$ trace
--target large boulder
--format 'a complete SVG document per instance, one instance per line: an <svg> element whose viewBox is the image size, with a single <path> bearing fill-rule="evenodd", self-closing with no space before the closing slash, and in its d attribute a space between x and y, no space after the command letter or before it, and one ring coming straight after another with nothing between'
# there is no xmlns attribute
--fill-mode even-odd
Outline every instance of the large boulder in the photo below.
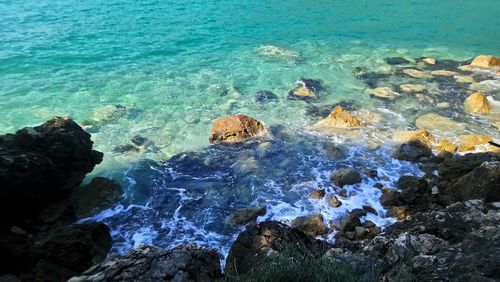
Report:
<svg viewBox="0 0 500 282"><path fill-rule="evenodd" d="M332 182L336 185L340 187L342 187L345 185L354 185L352 184L360 183L362 180L360 173L356 170L352 168L342 168L333 172L330 177Z"/></svg>
<svg viewBox="0 0 500 282"><path fill-rule="evenodd" d="M467 112L474 113L489 113L491 110L491 106L488 100L484 94L479 92L476 92L467 97L464 102L464 107Z"/></svg>
<svg viewBox="0 0 500 282"><path fill-rule="evenodd" d="M500 58L493 56L483 55L479 55L474 58L470 64L470 66L476 67L483 68L500 67Z"/></svg>
<svg viewBox="0 0 500 282"><path fill-rule="evenodd" d="M93 170L94 166L102 161L102 153L92 150L93 143L87 133L69 117L56 117L39 126L21 129L14 134L7 134L0 137L0 181L1 185L0 192L0 217L8 221L35 215L41 208L59 201L65 198L72 192L74 187L79 185L87 173Z"/></svg>
<svg viewBox="0 0 500 282"><path fill-rule="evenodd" d="M314 256L322 256L331 246L323 241L317 240L313 237L279 222L273 221L266 221L261 223L253 225L247 227L246 231L240 233L231 248L227 257L225 267L225 274L230 278L237 275L248 273L266 259L270 255L276 252L279 252L292 245L301 253Z"/></svg>
<svg viewBox="0 0 500 282"><path fill-rule="evenodd" d="M217 252L209 249L198 247L192 244L178 246L170 250L165 250L154 246L146 245L139 246L137 249L130 251L122 257L116 257L110 258L102 263L94 266L81 274L68 280L72 282L89 281L204 281L213 281L222 278L220 266L220 258Z"/></svg>
<svg viewBox="0 0 500 282"><path fill-rule="evenodd" d="M242 142L248 140L253 137L264 132L266 129L262 123L255 119L245 115L238 114L238 115L229 116L215 121L213 125L209 139L210 143L216 144L219 143L229 143Z"/></svg>
<svg viewBox="0 0 500 282"><path fill-rule="evenodd" d="M332 129L341 128L353 128L365 126L365 122L362 121L354 116L343 108L342 106L338 105L332 111L328 117L311 126L311 130L322 131L327 131Z"/></svg>

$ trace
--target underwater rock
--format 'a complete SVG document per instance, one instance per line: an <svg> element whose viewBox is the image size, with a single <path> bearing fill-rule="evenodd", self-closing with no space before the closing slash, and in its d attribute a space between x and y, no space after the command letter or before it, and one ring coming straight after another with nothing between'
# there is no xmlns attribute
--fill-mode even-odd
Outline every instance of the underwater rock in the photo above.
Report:
<svg viewBox="0 0 500 282"><path fill-rule="evenodd" d="M389 73L375 72L369 71L363 68L357 67L354 73L356 77L364 82L368 87L372 88L376 88L379 84L379 82L384 80L391 76L391 74Z"/></svg>
<svg viewBox="0 0 500 282"><path fill-rule="evenodd" d="M450 107L450 104L447 102L439 102L441 103L437 103L436 106L437 109L446 109Z"/></svg>
<svg viewBox="0 0 500 282"><path fill-rule="evenodd" d="M113 148L113 152L116 153L123 153L134 152L138 152L141 150L136 146L135 146L132 144L127 144L123 145L120 145Z"/></svg>
<svg viewBox="0 0 500 282"><path fill-rule="evenodd" d="M291 227L302 231L303 232L312 236L315 236L323 234L327 231L323 223L323 216L320 214L313 214L311 215L305 216L301 216L294 219L291 224Z"/></svg>
<svg viewBox="0 0 500 282"><path fill-rule="evenodd" d="M491 106L488 100L484 94L479 92L476 92L467 97L464 102L464 107L467 112L474 113L487 113L491 111Z"/></svg>
<svg viewBox="0 0 500 282"><path fill-rule="evenodd" d="M430 114L425 114L416 119L415 123L418 128L421 129L436 130L444 132L459 132L464 130L464 125L453 120L447 117L445 117L435 113L428 113Z"/></svg>
<svg viewBox="0 0 500 282"><path fill-rule="evenodd" d="M0 192L0 204L1 218L5 218L6 222L20 218L34 216L44 207L59 202L65 198L72 192L74 187L78 186L88 172L92 171L95 165L102 161L102 153L92 150L93 143L87 133L69 117L56 117L37 127L21 129L14 134L7 134L0 137L0 181L1 185Z"/></svg>
<svg viewBox="0 0 500 282"><path fill-rule="evenodd" d="M431 70L431 75L438 76L453 76L458 75L458 73L453 71L445 70L433 70L432 72Z"/></svg>
<svg viewBox="0 0 500 282"><path fill-rule="evenodd" d="M389 100L394 100L398 95L399 94L395 92L389 87L378 87L376 88L368 90L370 91L370 95L375 96L373 97Z"/></svg>
<svg viewBox="0 0 500 282"><path fill-rule="evenodd" d="M209 139L210 143L214 144L223 143L230 143L243 142L248 140L253 137L262 133L266 130L265 126L260 122L255 119L245 115L233 115L215 121L213 125Z"/></svg>
<svg viewBox="0 0 500 282"><path fill-rule="evenodd" d="M426 90L426 86L422 84L403 84L399 86L399 87L401 91L409 93L418 92L422 92Z"/></svg>
<svg viewBox="0 0 500 282"><path fill-rule="evenodd" d="M483 68L500 67L500 58L494 56L480 55L474 58L470 64L470 66L475 67Z"/></svg>
<svg viewBox="0 0 500 282"><path fill-rule="evenodd" d="M455 75L454 78L455 79L457 83L470 84L474 83L474 78L470 76L464 75Z"/></svg>
<svg viewBox="0 0 500 282"><path fill-rule="evenodd" d="M434 137L430 132L425 129L419 129L421 130L413 131L407 131L397 132L393 134L392 140L396 142L400 142L405 143L412 144L417 142L424 146L428 148L432 148L435 142L435 138Z"/></svg>
<svg viewBox="0 0 500 282"><path fill-rule="evenodd" d="M330 114L328 117L311 126L310 129L316 131L324 131L328 132L337 128L345 128L360 127L365 126L365 123L352 115L348 111L344 110L341 106L337 106Z"/></svg>
<svg viewBox="0 0 500 282"><path fill-rule="evenodd" d="M220 269L219 254L211 249L197 247L193 243L176 247L170 250L161 249L161 248L149 245L143 245L134 250L130 251L121 257L111 257L102 263L94 266L78 276L71 278L69 282L92 281L201 281L205 282L214 281L223 277Z"/></svg>
<svg viewBox="0 0 500 282"><path fill-rule="evenodd" d="M288 92L288 98L291 99L299 99L303 100L312 99L318 98L317 97L319 93L325 89L322 85L320 80L308 79L302 79L298 81L298 86Z"/></svg>
<svg viewBox="0 0 500 282"><path fill-rule="evenodd" d="M271 254L282 251L286 246L294 246L301 254L317 257L322 256L331 246L327 243L304 233L301 231L290 227L282 223L274 221L267 221L257 224L248 226L244 232L240 233L232 246L226 259L225 270L226 277L231 278L249 272Z"/></svg>
<svg viewBox="0 0 500 282"><path fill-rule="evenodd" d="M405 69L401 71L408 76L419 79L427 79L432 78L432 75L424 71L415 69Z"/></svg>
<svg viewBox="0 0 500 282"><path fill-rule="evenodd" d="M267 208L265 205L264 207L254 208L253 207L240 209L228 216L225 221L226 224L232 226L237 226L246 225L246 224L251 222L255 222L259 216L262 216L266 214Z"/></svg>
<svg viewBox="0 0 500 282"><path fill-rule="evenodd" d="M404 58L400 57L390 57L385 59L386 63L390 65L394 65L409 64L410 62L410 61Z"/></svg>
<svg viewBox="0 0 500 282"><path fill-rule="evenodd" d="M435 65L436 63L436 59L434 58L428 57L424 57L426 58L422 58L421 61L429 65Z"/></svg>
<svg viewBox="0 0 500 282"><path fill-rule="evenodd" d="M352 168L342 168L337 170L332 173L330 178L332 182L336 185L340 187L342 187L345 185L352 185L358 183L360 183L362 180L361 176L359 172Z"/></svg>
<svg viewBox="0 0 500 282"><path fill-rule="evenodd" d="M256 101L261 103L269 101L278 99L278 96L274 93L270 91L264 90L260 90L262 91L257 91L255 94L255 99Z"/></svg>

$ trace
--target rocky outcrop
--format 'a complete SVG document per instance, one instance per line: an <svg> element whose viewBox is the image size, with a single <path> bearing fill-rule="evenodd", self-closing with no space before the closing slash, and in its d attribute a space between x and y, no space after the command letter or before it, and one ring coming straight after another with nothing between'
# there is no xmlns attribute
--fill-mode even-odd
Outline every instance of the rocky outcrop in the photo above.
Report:
<svg viewBox="0 0 500 282"><path fill-rule="evenodd" d="M220 266L219 254L212 250L204 248L200 248L191 244L179 246L170 250L166 250L156 247L148 245L143 245L134 250L130 251L122 257L112 257L105 261L85 271L82 275L71 278L69 281L73 282L88 281L205 281L214 281L222 277Z"/></svg>
<svg viewBox="0 0 500 282"><path fill-rule="evenodd" d="M90 139L90 135L71 119L67 117L58 117L48 121L40 126L23 128L14 134L7 134L0 137L0 183L2 183L0 190L0 217L8 221L34 216L44 207L57 202L67 197L71 193L73 188L79 185L86 174L92 170L96 164L100 163L102 159L102 153L92 150L93 143Z"/></svg>
<svg viewBox="0 0 500 282"><path fill-rule="evenodd" d="M241 274L244 274L249 272L267 257L275 252L279 252L291 244L301 253L313 256L322 256L330 247L330 245L298 230L276 221L267 221L259 224L252 225L247 227L246 231L240 233L230 250L226 262L225 273L228 278Z"/></svg>
<svg viewBox="0 0 500 282"><path fill-rule="evenodd" d="M474 113L489 113L491 110L491 106L488 100L484 94L479 92L476 92L467 97L464 102L464 107L467 112Z"/></svg>
<svg viewBox="0 0 500 282"><path fill-rule="evenodd" d="M500 58L493 56L483 55L479 55L474 58L470 64L470 66L474 67L485 68L500 67Z"/></svg>
<svg viewBox="0 0 500 282"><path fill-rule="evenodd" d="M336 185L340 187L342 187L345 185L352 185L358 183L360 183L362 179L360 173L354 169L352 168L342 168L337 170L332 173L330 178L332 182Z"/></svg>
<svg viewBox="0 0 500 282"><path fill-rule="evenodd" d="M215 121L213 125L209 139L210 143L214 144L223 143L230 143L243 142L248 140L253 137L262 133L266 130L265 126L260 122L255 119L245 115L233 115Z"/></svg>
<svg viewBox="0 0 500 282"><path fill-rule="evenodd" d="M311 126L311 130L320 131L327 131L334 130L340 128L352 128L365 126L365 122L362 121L354 116L343 108L343 107L338 104L328 117Z"/></svg>

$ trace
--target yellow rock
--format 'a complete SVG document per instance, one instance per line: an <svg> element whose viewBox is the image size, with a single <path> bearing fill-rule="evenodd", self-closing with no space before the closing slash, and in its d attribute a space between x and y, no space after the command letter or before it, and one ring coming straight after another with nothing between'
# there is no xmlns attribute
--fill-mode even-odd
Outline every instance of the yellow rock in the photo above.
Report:
<svg viewBox="0 0 500 282"><path fill-rule="evenodd" d="M492 137L488 136L474 135L460 135L458 138L461 143L466 144L479 145L488 144L488 142L492 142L493 141Z"/></svg>
<svg viewBox="0 0 500 282"><path fill-rule="evenodd" d="M441 102L436 104L436 108L441 109L445 109L450 107L450 104L447 102Z"/></svg>
<svg viewBox="0 0 500 282"><path fill-rule="evenodd" d="M304 86L297 86L293 91L293 95L303 97L309 97L313 98L317 96L316 95L314 91Z"/></svg>
<svg viewBox="0 0 500 282"><path fill-rule="evenodd" d="M440 152L444 151L452 153L455 153L458 148L458 146L450 141L443 139L443 141L442 139L437 147L436 145L436 150L440 151Z"/></svg>
<svg viewBox="0 0 500 282"><path fill-rule="evenodd" d="M442 132L455 132L464 130L464 125L453 120L447 117L442 116L434 113L431 113L420 116L415 122L417 127L421 129L425 128L426 129L434 130L438 130Z"/></svg>
<svg viewBox="0 0 500 282"><path fill-rule="evenodd" d="M429 57L425 58L423 58L422 61L427 64L431 65L435 65L436 63L436 59Z"/></svg>
<svg viewBox="0 0 500 282"><path fill-rule="evenodd" d="M424 79L428 78L432 78L432 75L423 71L414 69L404 69L403 72L405 74L412 77L417 78Z"/></svg>
<svg viewBox="0 0 500 282"><path fill-rule="evenodd" d="M474 79L470 76L462 75L455 75L454 78L458 83L465 83L469 84L474 83Z"/></svg>
<svg viewBox="0 0 500 282"><path fill-rule="evenodd" d="M489 103L489 102L484 94L479 92L477 92L467 97L464 103L464 107L466 111L473 113L487 113L491 111L491 107Z"/></svg>
<svg viewBox="0 0 500 282"><path fill-rule="evenodd" d="M463 144L459 146L458 149L459 152L462 152L475 150L475 145L471 144Z"/></svg>
<svg viewBox="0 0 500 282"><path fill-rule="evenodd" d="M419 142L419 143L424 145L429 148L430 148L434 145L435 141L435 139L433 135L428 131L424 129L419 129L421 130L413 131L409 131L397 132L393 134L392 140L396 142L406 143L415 142Z"/></svg>
<svg viewBox="0 0 500 282"><path fill-rule="evenodd" d="M437 76L453 76L458 74L457 72L445 70L434 70L436 71L432 71L431 74Z"/></svg>
<svg viewBox="0 0 500 282"><path fill-rule="evenodd" d="M332 128L347 128L360 127L365 126L365 122L364 122L350 114L349 112L344 109L339 105L332 111L328 117L311 126L311 130L322 130Z"/></svg>
<svg viewBox="0 0 500 282"><path fill-rule="evenodd" d="M380 98L392 100L396 98L397 97L397 93L392 90L392 88L388 87L376 87L378 88L370 89L370 94L372 95Z"/></svg>
<svg viewBox="0 0 500 282"><path fill-rule="evenodd" d="M500 58L494 56L480 55L476 57L475 57L471 63L470 65L474 67L487 68L496 67L500 67Z"/></svg>
<svg viewBox="0 0 500 282"><path fill-rule="evenodd" d="M425 90L426 89L425 85L419 84L403 84L399 86L401 90L401 91L406 92L421 92Z"/></svg>

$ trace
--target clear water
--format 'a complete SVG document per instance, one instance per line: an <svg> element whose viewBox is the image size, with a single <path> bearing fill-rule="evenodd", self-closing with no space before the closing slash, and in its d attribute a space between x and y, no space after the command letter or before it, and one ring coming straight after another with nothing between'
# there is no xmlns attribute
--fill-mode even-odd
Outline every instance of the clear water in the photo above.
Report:
<svg viewBox="0 0 500 282"><path fill-rule="evenodd" d="M384 73L393 69L383 59L396 56L411 60L424 56L462 61L478 54L499 54L500 4L499 0L465 1L324 1L95 1L0 1L0 133L15 131L24 126L38 124L55 115L70 115L79 122L88 124L97 149L105 153L104 161L92 175L104 175L119 180L128 191L120 206L96 216L111 225L116 242L114 250L123 251L143 241L167 246L193 240L225 251L237 232L221 225L226 215L235 209L249 205L268 204L269 210L265 217L287 220L302 214L321 211L329 221L364 203L370 203L381 211L382 216L373 220L386 224L372 180L366 178L361 185L348 188L358 191L341 208L333 209L308 199L309 192L320 185L335 194L338 189L327 184L328 174L334 168L348 166L377 168L388 176L387 186L404 173L420 173L416 167L394 161L388 155L388 147L372 151L361 142L345 147L345 157L341 161L329 159L322 150L325 143L345 144L343 136L326 137L308 132L305 128L321 118L307 113L308 107L334 104L343 101L355 101L358 106L382 114L385 122L362 133L370 139L384 143L393 130L413 128L416 115L435 110L431 104L410 98L390 104L369 97L365 83L355 75L357 67ZM212 121L235 112L254 116L269 126L283 126L292 133L276 136L270 143L268 153L258 154L258 148L245 148L245 153L237 154L209 145L208 136ZM317 101L310 103L288 100L287 93L301 77L321 79L328 90ZM466 132L487 134L498 138L498 130L487 121L464 115L452 100L452 109L442 113L466 123ZM136 153L115 153L112 148L128 143L136 134L145 137L155 144L150 149ZM195 160L170 158L186 151L193 151L197 160L226 159L213 167L196 166ZM277 100L261 104L255 102L254 93L259 90L271 90L279 96ZM489 73L491 99L499 99L498 78ZM124 106L116 111L115 105Z"/></svg>

